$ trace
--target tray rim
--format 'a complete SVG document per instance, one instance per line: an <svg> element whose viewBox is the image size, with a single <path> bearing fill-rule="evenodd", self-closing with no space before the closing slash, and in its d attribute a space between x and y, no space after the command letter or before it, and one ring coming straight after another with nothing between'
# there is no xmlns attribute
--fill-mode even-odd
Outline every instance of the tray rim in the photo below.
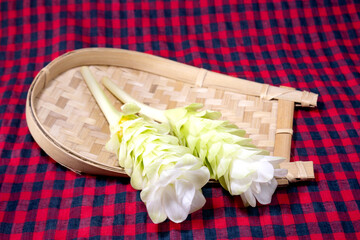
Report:
<svg viewBox="0 0 360 240"><path fill-rule="evenodd" d="M104 65L130 68L145 71L150 67L145 65L145 70L128 66L130 61L125 61L115 64L109 64L109 61L116 59L121 55L128 60L130 55L133 58L141 58L142 62L151 61L159 62L174 69L174 64L183 74L183 69L191 70L186 77L182 74L179 75L181 79L176 79L170 76L169 78L182 81L193 84L197 86L202 85L209 79L217 77L231 81L246 81L247 84L259 86L257 93L246 94L260 97L264 97L264 90L268 91L269 87L284 90L285 95L289 92L289 89L270 86L267 84L256 83L213 72L192 66L144 53L121 49L103 48L86 48L68 52L54 59L37 74L29 89L26 101L26 120L31 134L40 147L52 158L60 164L79 174L84 173L88 174L114 176L121 177L128 177L121 167L112 166L101 163L82 156L57 141L51 135L41 124L37 116L34 107L34 99L49 82L62 73L73 68L85 65ZM304 100L306 105L312 106L316 106L317 94L305 92L308 99L303 99L304 94L299 91L291 89L290 91L294 92L301 96L300 102L296 98L293 102L288 99L282 99L284 94L280 94L272 97L272 99L290 103L293 110L295 103L303 104L301 101ZM286 139L287 144L285 152L276 155L282 155L290 160L289 151L291 147L291 136ZM103 59L104 53L117 55L116 56L105 61L95 62ZM167 71L165 75L155 71L155 75L166 76L170 73ZM98 57L92 58L84 58L90 54L94 54ZM291 117L291 128L292 130L293 111ZM61 70L55 68L61 65ZM70 57L75 61L68 61ZM281 181L286 185L288 181ZM235 88L230 88L233 93ZM275 148L276 146L276 138L275 140ZM75 62L75 64L68 64L71 63ZM215 82L215 85L219 82Z"/></svg>

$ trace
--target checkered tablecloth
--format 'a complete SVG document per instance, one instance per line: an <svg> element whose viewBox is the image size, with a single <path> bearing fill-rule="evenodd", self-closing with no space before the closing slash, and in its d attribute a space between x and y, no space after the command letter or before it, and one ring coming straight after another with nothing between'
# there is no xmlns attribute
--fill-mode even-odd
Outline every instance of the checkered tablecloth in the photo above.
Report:
<svg viewBox="0 0 360 240"><path fill-rule="evenodd" d="M253 239L360 239L360 137L360 2L339 0L281 1L181 1L67 0L39 1L17 0L0 1L0 239L143 239L147 238L176 239L225 239L230 238ZM139 193L130 186L128 179L79 175L62 167L44 153L30 135L25 118L25 104L28 89L36 74L52 60L68 51L87 47L107 47L128 49L148 53L191 65L267 84L289 86L319 94L318 107L314 109L296 109L294 119L294 131L291 153L292 161L314 161L316 181L293 184L277 190L270 205L253 208L243 208L240 197L233 197L216 185L208 185L202 189L207 201L202 209L192 214L181 225L168 221L157 225L152 223L140 198Z"/></svg>

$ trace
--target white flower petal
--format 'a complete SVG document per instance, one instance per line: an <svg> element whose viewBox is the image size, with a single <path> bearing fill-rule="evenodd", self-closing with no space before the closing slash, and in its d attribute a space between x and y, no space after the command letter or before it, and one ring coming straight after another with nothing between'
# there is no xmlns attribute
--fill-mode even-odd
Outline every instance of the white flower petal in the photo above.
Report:
<svg viewBox="0 0 360 240"><path fill-rule="evenodd" d="M251 185L251 191L254 193L260 193L261 192L261 188L260 183L256 182L253 182Z"/></svg>
<svg viewBox="0 0 360 240"><path fill-rule="evenodd" d="M160 223L166 220L167 216L165 211L161 202L162 193L162 189L160 189L157 187L150 184L148 186L141 191L140 196L143 202L145 203L149 216L154 223Z"/></svg>
<svg viewBox="0 0 360 240"><path fill-rule="evenodd" d="M239 179L231 178L230 181L230 188L229 190L232 195L239 195L243 193L248 190L248 189L251 185L252 180L251 176L246 176L248 177L238 178Z"/></svg>
<svg viewBox="0 0 360 240"><path fill-rule="evenodd" d="M190 211L190 213L192 213L200 209L204 206L206 202L205 198L202 193L201 190L197 190L195 193L193 200L191 204Z"/></svg>
<svg viewBox="0 0 360 240"><path fill-rule="evenodd" d="M245 207L248 207L249 205L248 201L246 199L245 194L240 194L240 196Z"/></svg>
<svg viewBox="0 0 360 240"><path fill-rule="evenodd" d="M265 156L261 155L261 161L266 161L270 163L275 167L273 168L278 168L279 164L285 160L285 158L274 156Z"/></svg>
<svg viewBox="0 0 360 240"><path fill-rule="evenodd" d="M238 159L237 159L233 161L230 167L230 178L233 179L241 179L247 177L256 171L253 169L253 167L252 163L246 161L242 161Z"/></svg>
<svg viewBox="0 0 360 240"><path fill-rule="evenodd" d="M243 193L247 202L250 206L255 207L256 205L256 200L251 190L249 189Z"/></svg>
<svg viewBox="0 0 360 240"><path fill-rule="evenodd" d="M256 164L257 170L257 178L253 180L257 182L267 182L271 180L274 176L274 169L273 167L270 163L266 162L258 162L260 163Z"/></svg>
<svg viewBox="0 0 360 240"><path fill-rule="evenodd" d="M287 173L288 175L288 170L286 169L275 169L274 172L274 176L276 177L283 178L281 177L286 177Z"/></svg>
<svg viewBox="0 0 360 240"><path fill-rule="evenodd" d="M164 189L162 196L161 202L163 207L164 207L165 212L169 219L176 223L178 223L184 221L187 217L189 213L190 206L184 206L180 203L179 203L173 186L169 186Z"/></svg>
<svg viewBox="0 0 360 240"><path fill-rule="evenodd" d="M167 216L165 211L160 201L152 201L147 204L146 205L149 216L154 223L160 223L166 220Z"/></svg>
<svg viewBox="0 0 360 240"><path fill-rule="evenodd" d="M174 182L176 178L178 178L181 174L181 172L179 171L169 170L166 170L162 171L158 180L156 183L159 187L165 187L169 185Z"/></svg>
<svg viewBox="0 0 360 240"><path fill-rule="evenodd" d="M262 190L258 193L254 193L254 195L258 201L260 203L266 205L264 204L268 204L271 202L272 196L275 191L277 187L277 181L274 179L273 179L269 182L271 183L260 183L261 189Z"/></svg>
<svg viewBox="0 0 360 240"><path fill-rule="evenodd" d="M182 205L184 210L188 212L190 211L190 207L192 202L194 198L195 192L196 190L192 183L184 180L175 180L175 186L176 197L180 205L181 204Z"/></svg>
<svg viewBox="0 0 360 240"><path fill-rule="evenodd" d="M208 182L210 178L210 174L208 169L204 166L203 165L200 169L192 170L187 173L189 174L184 174L184 178L193 184L196 189L200 189L201 188Z"/></svg>

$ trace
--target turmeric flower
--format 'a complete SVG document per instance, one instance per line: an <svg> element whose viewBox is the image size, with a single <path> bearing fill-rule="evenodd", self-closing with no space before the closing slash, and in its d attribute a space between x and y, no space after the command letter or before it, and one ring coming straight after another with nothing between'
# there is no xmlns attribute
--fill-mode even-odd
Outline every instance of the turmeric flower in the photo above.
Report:
<svg viewBox="0 0 360 240"><path fill-rule="evenodd" d="M240 195L243 201L244 205L256 206L256 200L262 204L269 204L277 185L276 177L283 177L287 174L287 170L281 169L279 165L284 159L280 157L269 156L267 152L258 148L251 144L251 139L245 137L246 132L238 128L237 126L226 121L220 120L221 113L214 111L199 111L203 104L192 104L186 107L171 109L163 111L149 107L137 101L118 88L114 83L108 79L103 83L114 95L124 102L130 102L137 103L141 108L141 113L160 122L167 123L170 127L172 132L179 140L182 145L191 149L192 154L200 158L204 166L207 166L210 172L211 178L219 181L221 185L233 195Z"/></svg>

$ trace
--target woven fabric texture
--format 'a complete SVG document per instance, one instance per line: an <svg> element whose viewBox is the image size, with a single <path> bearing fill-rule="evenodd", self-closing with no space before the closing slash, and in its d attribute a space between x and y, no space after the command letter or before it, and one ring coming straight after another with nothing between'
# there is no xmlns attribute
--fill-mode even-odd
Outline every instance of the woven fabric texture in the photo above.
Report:
<svg viewBox="0 0 360 240"><path fill-rule="evenodd" d="M311 0L307 1L176 1L118 1L114 0L98 1L77 0L33 1L10 1L0 0L0 239L174 239L232 239L360 239L360 137L360 1ZM262 83L287 86L319 94L318 107L314 109L297 108L294 117L294 131L291 153L292 161L314 161L316 181L304 182L277 189L270 205L253 208L244 208L239 197L231 196L215 184L204 186L203 191L207 203L202 209L192 214L181 225L169 221L156 225L152 223L140 198L139 192L134 190L127 179L82 175L78 175L58 164L44 153L30 135L25 119L25 104L28 89L36 74L53 59L69 51L86 47L106 47L128 49L152 54L202 68Z"/></svg>

